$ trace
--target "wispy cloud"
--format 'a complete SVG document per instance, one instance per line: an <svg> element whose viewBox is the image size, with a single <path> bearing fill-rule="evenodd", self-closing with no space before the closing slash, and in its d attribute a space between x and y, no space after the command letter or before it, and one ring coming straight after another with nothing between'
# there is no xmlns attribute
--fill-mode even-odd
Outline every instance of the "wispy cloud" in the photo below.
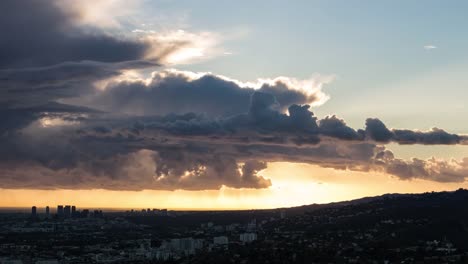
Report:
<svg viewBox="0 0 468 264"><path fill-rule="evenodd" d="M439 48L438 47L434 45L426 45L422 47L426 50L431 50Z"/></svg>

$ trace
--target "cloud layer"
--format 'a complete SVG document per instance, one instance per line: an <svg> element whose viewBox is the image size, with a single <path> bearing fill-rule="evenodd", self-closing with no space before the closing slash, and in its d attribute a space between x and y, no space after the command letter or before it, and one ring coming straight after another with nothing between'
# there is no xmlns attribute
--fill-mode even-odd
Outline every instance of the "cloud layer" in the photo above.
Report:
<svg viewBox="0 0 468 264"><path fill-rule="evenodd" d="M5 188L32 188L49 189L62 188L85 189L100 188L118 190L162 189L169 190L182 189L193 190L218 189L224 186L236 188L267 188L273 183L263 171L270 162L281 161L314 164L324 167L355 171L384 172L404 180L417 178L443 182L464 182L468 171L468 159L458 160L419 159L402 160L385 148L385 144L392 142L400 144L467 144L467 136L450 133L438 128L427 131L416 131L405 129L390 129L378 118L368 118L363 129L355 129L348 126L345 121L334 115L318 118L311 110L330 98L321 88L334 78L327 76L315 76L307 80L284 77L245 82L214 74L163 69L153 72L149 78L140 75L139 70L161 66L171 54L185 47L188 43L124 37L98 26L94 27L79 19L83 14L56 5L51 1L7 1L0 1L0 29L6 34L0 41L0 167L0 187Z"/></svg>
<svg viewBox="0 0 468 264"><path fill-rule="evenodd" d="M388 130L378 119L369 119L366 128L356 130L346 125L344 121L333 115L319 120L310 110L308 105L291 105L286 115L275 109L277 102L272 94L256 91L251 96L250 105L244 113L225 117L216 118L194 113L147 116L124 115L94 111L88 108L54 104L22 109L24 117L21 122L8 128L3 134L0 155L3 187L13 188L96 188L136 190L143 189L186 189L190 190L219 189L222 185L237 188L264 188L271 185L271 181L261 172L269 162L283 161L316 164L323 167L361 171L376 171L385 172L403 179L419 178L444 182L464 181L468 165L466 160L459 161L423 160L415 159L408 161L396 158L378 142L398 141L403 137L395 137L397 130ZM455 144L460 142L446 139L451 137L460 140L464 137L437 130L425 132L412 132L411 141L404 139L403 144ZM20 112L10 110L12 115Z"/></svg>

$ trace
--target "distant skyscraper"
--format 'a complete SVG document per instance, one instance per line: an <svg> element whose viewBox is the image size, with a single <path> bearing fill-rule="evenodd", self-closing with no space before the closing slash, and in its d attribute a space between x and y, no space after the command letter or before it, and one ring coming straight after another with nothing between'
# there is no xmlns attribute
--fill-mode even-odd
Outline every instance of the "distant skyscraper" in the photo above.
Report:
<svg viewBox="0 0 468 264"><path fill-rule="evenodd" d="M64 216L67 218L71 217L71 207L70 205L66 205L64 208Z"/></svg>
<svg viewBox="0 0 468 264"><path fill-rule="evenodd" d="M81 216L81 217L85 218L89 217L89 210L88 209L84 209L83 211L82 209Z"/></svg>
<svg viewBox="0 0 468 264"><path fill-rule="evenodd" d="M73 205L71 208L71 215L72 217L76 217L76 206Z"/></svg>
<svg viewBox="0 0 468 264"><path fill-rule="evenodd" d="M49 218L50 216L50 211L49 206L46 206L45 210L46 214L46 218Z"/></svg>
<svg viewBox="0 0 468 264"><path fill-rule="evenodd" d="M64 210L63 205L58 205L57 208L57 214L59 217L63 217L64 215Z"/></svg>
<svg viewBox="0 0 468 264"><path fill-rule="evenodd" d="M36 206L32 206L31 213L31 215L34 219L37 215L37 210Z"/></svg>
<svg viewBox="0 0 468 264"><path fill-rule="evenodd" d="M94 210L93 217L96 218L102 218L103 216L102 210Z"/></svg>

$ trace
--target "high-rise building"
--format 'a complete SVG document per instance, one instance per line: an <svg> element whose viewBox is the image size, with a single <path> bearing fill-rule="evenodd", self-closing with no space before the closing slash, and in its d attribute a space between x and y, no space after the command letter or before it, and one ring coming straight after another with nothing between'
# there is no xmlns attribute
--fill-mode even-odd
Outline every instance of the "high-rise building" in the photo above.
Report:
<svg viewBox="0 0 468 264"><path fill-rule="evenodd" d="M70 218L71 216L71 207L70 205L66 205L64 208L64 217L66 218Z"/></svg>
<svg viewBox="0 0 468 264"><path fill-rule="evenodd" d="M76 206L73 205L71 208L71 215L72 217L76 217Z"/></svg>
<svg viewBox="0 0 468 264"><path fill-rule="evenodd" d="M31 216L34 218L37 217L37 210L36 206L32 206L31 212Z"/></svg>
<svg viewBox="0 0 468 264"><path fill-rule="evenodd" d="M46 214L46 218L49 218L50 216L50 211L49 206L46 206L45 210Z"/></svg>
<svg viewBox="0 0 468 264"><path fill-rule="evenodd" d="M64 209L63 205L58 205L57 208L57 213L58 217L63 217L64 215Z"/></svg>
<svg viewBox="0 0 468 264"><path fill-rule="evenodd" d="M91 217L98 218L102 218L103 216L102 210L94 210L93 216Z"/></svg>
<svg viewBox="0 0 468 264"><path fill-rule="evenodd" d="M90 217L89 216L89 210L87 209L85 209L81 211L81 217L86 218Z"/></svg>

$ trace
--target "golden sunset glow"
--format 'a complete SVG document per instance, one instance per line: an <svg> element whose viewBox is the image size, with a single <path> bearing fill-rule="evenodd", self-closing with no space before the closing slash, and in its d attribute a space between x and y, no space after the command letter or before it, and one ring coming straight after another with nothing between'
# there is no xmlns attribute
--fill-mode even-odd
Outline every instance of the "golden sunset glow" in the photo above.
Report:
<svg viewBox="0 0 468 264"><path fill-rule="evenodd" d="M188 191L183 190L171 191L154 191L150 190L138 191L112 191L99 189L91 190L0 190L0 207L26 207L34 203L34 205L44 207L48 205L53 207L58 204L75 204L82 208L154 208L183 209L242 209L287 207L318 203L326 203L353 199L390 193L417 193L430 191L453 190L462 187L468 188L468 184L448 183L440 183L422 180L403 181L389 175L374 173L361 173L349 171L340 171L304 164L280 163L273 163L261 174L270 175L274 185L266 189L236 189L224 187L220 190Z"/></svg>

